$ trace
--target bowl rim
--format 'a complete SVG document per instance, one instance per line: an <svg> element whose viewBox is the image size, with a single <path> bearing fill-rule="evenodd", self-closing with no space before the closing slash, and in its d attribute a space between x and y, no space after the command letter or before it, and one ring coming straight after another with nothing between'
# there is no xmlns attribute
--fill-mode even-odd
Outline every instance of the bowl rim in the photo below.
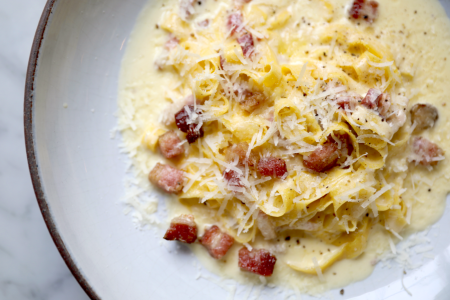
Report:
<svg viewBox="0 0 450 300"><path fill-rule="evenodd" d="M37 72L37 64L39 59L40 51L49 20L55 6L58 0L47 0L43 12L39 21L33 41L27 69L25 86L24 103L24 132L26 151L29 169L32 182L37 201L47 227L50 234L61 256L75 278L86 293L92 299L101 299L97 294L81 272L65 245L63 240L59 232L45 196L42 186L43 186L39 175L37 159L36 160L35 136L33 120L33 105L35 100L34 89L35 79Z"/></svg>

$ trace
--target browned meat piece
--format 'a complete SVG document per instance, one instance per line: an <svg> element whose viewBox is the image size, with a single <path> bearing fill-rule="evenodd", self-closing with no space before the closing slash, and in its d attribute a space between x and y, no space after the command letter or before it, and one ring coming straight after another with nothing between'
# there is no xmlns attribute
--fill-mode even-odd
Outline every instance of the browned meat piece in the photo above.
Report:
<svg viewBox="0 0 450 300"><path fill-rule="evenodd" d="M436 159L444 156L444 151L434 143L422 137L415 137L413 144L413 151L415 155L413 161L417 162L425 166L435 166L440 161Z"/></svg>
<svg viewBox="0 0 450 300"><path fill-rule="evenodd" d="M197 228L196 224L192 215L181 215L172 219L169 229L165 233L164 239L169 240L177 240L181 242L190 244L194 242L197 238Z"/></svg>
<svg viewBox="0 0 450 300"><path fill-rule="evenodd" d="M159 187L169 193L177 193L181 191L183 187L184 176L183 172L179 170L168 165L157 163L156 165L149 174L149 178L150 182L151 182Z"/></svg>
<svg viewBox="0 0 450 300"><path fill-rule="evenodd" d="M276 237L276 232L271 220L270 220L268 215L261 211L258 213L257 220L257 226L261 233L267 241L268 240L275 239Z"/></svg>
<svg viewBox="0 0 450 300"><path fill-rule="evenodd" d="M199 126L198 116L202 114L201 109L194 110L194 105L189 105L182 108L179 112L175 114L175 121L178 128L183 132L187 133L186 138L190 144L195 142L198 138L204 136L203 126Z"/></svg>
<svg viewBox="0 0 450 300"><path fill-rule="evenodd" d="M390 95L387 93L383 93L377 89L369 89L368 93L362 101L362 105L368 108L376 111L383 117L385 117L390 107L391 101Z"/></svg>
<svg viewBox="0 0 450 300"><path fill-rule="evenodd" d="M263 93L259 92L252 92L247 90L243 92L244 98L239 104L244 110L250 113L254 111L257 107L258 108L261 103L265 101L265 97Z"/></svg>
<svg viewBox="0 0 450 300"><path fill-rule="evenodd" d="M286 163L283 159L274 157L264 157L259 160L257 168L259 173L264 176L269 176L278 178L282 178L286 176L287 174L287 170Z"/></svg>
<svg viewBox="0 0 450 300"><path fill-rule="evenodd" d="M345 160L347 156L351 154L353 150L353 147L349 139L348 135L335 134L336 138L340 141L340 148L338 142L334 140L330 135L327 141L322 145L320 146L309 155L304 157L303 162L304 166L308 168L317 172L321 172L326 171L332 168L338 164L339 160Z"/></svg>
<svg viewBox="0 0 450 300"><path fill-rule="evenodd" d="M416 124L415 131L419 132L420 131L433 127L436 121L438 120L439 116L437 109L433 105L427 104L415 104L411 109L411 116L412 122Z"/></svg>
<svg viewBox="0 0 450 300"><path fill-rule="evenodd" d="M221 231L218 226L215 225L210 228L206 230L203 236L200 240L201 244L206 247L211 256L216 259L220 259L225 256L228 251L232 246L234 242L234 238L226 233Z"/></svg>
<svg viewBox="0 0 450 300"><path fill-rule="evenodd" d="M251 151L249 157L247 160L246 155L249 147L247 143L243 142L234 145L225 149L225 158L227 162L231 162L235 160L237 156L238 157L240 166L244 166L246 162L250 167L255 165L257 161L257 159L256 155L252 152Z"/></svg>
<svg viewBox="0 0 450 300"><path fill-rule="evenodd" d="M338 145L336 142L328 141L315 150L309 155L304 157L303 164L308 168L317 172L322 172L328 170L332 168L336 165L339 158Z"/></svg>
<svg viewBox="0 0 450 300"><path fill-rule="evenodd" d="M243 16L241 12L242 11L237 11L228 15L227 22L227 29L231 31L231 35L233 35L237 33L241 33L244 31L243 20Z"/></svg>
<svg viewBox="0 0 450 300"><path fill-rule="evenodd" d="M378 15L378 8L379 4L377 1L363 0L355 0L352 5L349 12L350 17L356 20L362 19L363 20L367 21L368 23L372 23L377 19Z"/></svg>
<svg viewBox="0 0 450 300"><path fill-rule="evenodd" d="M244 185L241 179L241 175L236 172L237 171L231 170L225 170L223 174L223 176L228 185L232 187L236 187L239 188L244 187Z"/></svg>
<svg viewBox="0 0 450 300"><path fill-rule="evenodd" d="M253 38L252 34L248 33L246 33L237 38L237 41L241 47L243 52L244 56L248 58L253 54L255 50Z"/></svg>
<svg viewBox="0 0 450 300"><path fill-rule="evenodd" d="M173 131L169 131L164 134L160 136L158 140L161 153L167 158L169 159L177 156L184 153L184 148L181 144L181 141L177 134Z"/></svg>
<svg viewBox="0 0 450 300"><path fill-rule="evenodd" d="M262 249L254 249L250 252L245 246L239 250L239 260L238 264L241 269L247 271L263 276L272 276L276 261L276 257L266 250Z"/></svg>
<svg viewBox="0 0 450 300"><path fill-rule="evenodd" d="M354 93L344 93L342 94L337 96L336 100L335 100L337 105L341 107L343 109L349 109L354 110L357 105L362 102L363 98L358 94Z"/></svg>

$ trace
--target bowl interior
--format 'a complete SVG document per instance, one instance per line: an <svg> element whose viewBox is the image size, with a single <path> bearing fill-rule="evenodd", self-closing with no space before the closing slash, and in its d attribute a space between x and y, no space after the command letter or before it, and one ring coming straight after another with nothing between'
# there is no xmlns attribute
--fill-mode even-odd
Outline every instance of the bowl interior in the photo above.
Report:
<svg viewBox="0 0 450 300"><path fill-rule="evenodd" d="M160 236L152 231L137 230L132 222L131 217L124 214L124 207L120 200L124 194L123 178L126 172L126 157L119 152L120 136L111 139L111 130L116 126L117 94L121 60L129 37L139 13L147 0L58 0L54 5L39 52L39 57L34 84L32 128L28 133L34 140L34 146L28 151L34 151L38 168L38 175L50 212L43 211L46 217L52 218L67 250L66 255L70 255L85 279L101 299L190 299L227 299L236 287L234 283L222 281L203 269L198 280L198 262L188 249L171 244L161 243ZM436 260L428 262L422 267L405 275L404 283L417 299L445 298L449 291L447 284L450 277L449 253L450 236L446 237L444 228L450 228L450 212L447 207L446 215L431 232ZM364 295L364 299L385 299L395 295L395 299L410 299L407 293L402 290L401 269L382 269L379 265L370 279L345 287L345 297L340 296L338 290L331 293L342 299ZM271 298L279 292L274 289L264 289L259 299ZM248 287L237 286L236 296L240 298L250 291ZM442 1L448 13L450 7L450 1ZM250 295L256 295L257 288L253 288Z"/></svg>

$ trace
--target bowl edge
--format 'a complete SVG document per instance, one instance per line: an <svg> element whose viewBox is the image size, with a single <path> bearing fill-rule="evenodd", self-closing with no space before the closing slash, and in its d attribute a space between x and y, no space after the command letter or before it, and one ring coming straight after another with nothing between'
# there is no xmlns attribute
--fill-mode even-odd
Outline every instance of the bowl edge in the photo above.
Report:
<svg viewBox="0 0 450 300"><path fill-rule="evenodd" d="M25 86L24 103L24 133L27 159L31 178L37 201L49 232L61 256L69 269L82 288L91 299L97 300L101 299L88 282L72 258L64 243L58 230L44 194L39 174L34 141L33 118L34 84L37 69L37 65L39 58L40 50L48 23L54 7L58 0L48 0L45 6L38 25L33 41L27 69Z"/></svg>

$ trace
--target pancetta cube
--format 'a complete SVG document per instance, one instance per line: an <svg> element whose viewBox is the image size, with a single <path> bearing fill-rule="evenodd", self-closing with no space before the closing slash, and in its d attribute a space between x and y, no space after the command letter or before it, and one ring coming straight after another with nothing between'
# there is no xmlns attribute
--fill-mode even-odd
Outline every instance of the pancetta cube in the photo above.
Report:
<svg viewBox="0 0 450 300"><path fill-rule="evenodd" d="M257 168L259 173L264 176L269 176L277 178L282 178L288 175L286 163L283 159L269 156L270 157L264 157L259 160Z"/></svg>
<svg viewBox="0 0 450 300"><path fill-rule="evenodd" d="M234 238L228 234L220 230L218 226L214 225L206 230L203 236L200 240L200 243L205 246L211 256L216 259L220 259L225 256L228 251L232 246L234 242Z"/></svg>
<svg viewBox="0 0 450 300"><path fill-rule="evenodd" d="M247 32L237 38L237 41L241 47L244 55L247 58L251 57L255 50L253 38L252 34L251 34Z"/></svg>
<svg viewBox="0 0 450 300"><path fill-rule="evenodd" d="M235 144L225 149L225 158L227 162L232 162L238 159L238 164L239 166L243 166L247 163L248 166L251 167L257 164L257 158L255 154L251 151L249 155L249 158L246 157L248 150L248 144L244 142L236 144Z"/></svg>
<svg viewBox="0 0 450 300"><path fill-rule="evenodd" d="M356 20L364 20L368 22L368 23L372 23L377 19L378 15L378 8L379 4L377 1L367 0L354 0L354 1L349 11L349 13L350 17Z"/></svg>
<svg viewBox="0 0 450 300"><path fill-rule="evenodd" d="M239 103L241 107L241 108L250 113L251 113L260 106L260 104L264 102L266 98L263 93L259 92L252 92L247 90L242 93L244 97L244 99L240 102Z"/></svg>
<svg viewBox="0 0 450 300"><path fill-rule="evenodd" d="M202 111L198 109L196 110L194 109L194 105L185 105L179 112L175 114L175 122L180 131L187 133L186 138L190 144L195 142L199 138L204 136L203 125L199 122L199 117L202 113Z"/></svg>
<svg viewBox="0 0 450 300"><path fill-rule="evenodd" d="M244 31L243 20L243 16L241 12L242 11L237 11L230 13L227 18L227 28L230 32L231 36L237 33L241 33Z"/></svg>
<svg viewBox="0 0 450 300"><path fill-rule="evenodd" d="M304 156L303 161L304 166L307 168L317 172L323 172L328 170L332 168L338 164L344 162L347 158L353 152L353 147L350 141L348 134L343 134L337 132L333 133L334 137L330 135L327 140L324 144L320 146L310 154L308 156Z"/></svg>
<svg viewBox="0 0 450 300"><path fill-rule="evenodd" d="M169 193L177 193L181 191L183 187L184 183L184 176L183 172L175 168L165 164L157 163L155 167L151 171L149 174L149 178L150 182L151 182L159 187Z"/></svg>
<svg viewBox="0 0 450 300"><path fill-rule="evenodd" d="M443 150L434 143L422 137L416 137L413 142L413 148L414 156L413 161L417 162L425 166L435 166L441 160L445 154Z"/></svg>
<svg viewBox="0 0 450 300"><path fill-rule="evenodd" d="M178 136L175 131L168 131L162 135L158 138L159 146L161 152L167 159L173 158L184 153L184 148L179 137Z"/></svg>
<svg viewBox="0 0 450 300"><path fill-rule="evenodd" d="M367 94L362 101L362 105L368 108L378 112L380 116L385 117L386 115L389 110L391 103L391 98L389 94L387 93L382 93L380 90L376 89L369 89L369 90Z"/></svg>
<svg viewBox="0 0 450 300"><path fill-rule="evenodd" d="M197 238L197 227L193 216L184 214L179 216L172 219L169 229L165 232L164 239L169 240L177 240L181 242L190 244L195 242Z"/></svg>
<svg viewBox="0 0 450 300"><path fill-rule="evenodd" d="M268 251L264 249L254 249L251 251L244 247L239 250L239 260L238 264L241 269L250 272L263 276L272 276L273 272L277 258Z"/></svg>
<svg viewBox="0 0 450 300"><path fill-rule="evenodd" d="M436 121L438 120L439 116L437 109L433 105L427 104L415 104L411 109L411 117L412 123L415 123L415 131L417 132L433 127Z"/></svg>
<svg viewBox="0 0 450 300"><path fill-rule="evenodd" d="M239 188L244 187L244 185L241 179L241 175L236 172L237 171L231 170L225 170L223 174L223 176L225 180L229 186Z"/></svg>

